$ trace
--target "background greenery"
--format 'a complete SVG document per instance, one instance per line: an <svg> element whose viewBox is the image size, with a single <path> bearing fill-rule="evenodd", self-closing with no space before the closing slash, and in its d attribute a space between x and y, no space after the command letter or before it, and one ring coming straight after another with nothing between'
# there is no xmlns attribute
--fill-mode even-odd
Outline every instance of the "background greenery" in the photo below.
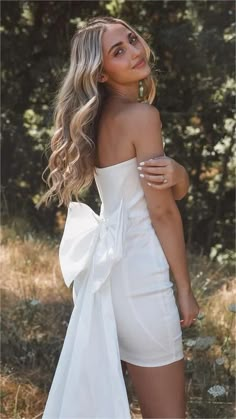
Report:
<svg viewBox="0 0 236 419"><path fill-rule="evenodd" d="M234 82L234 1L115 1L2 1L2 36L2 199L2 223L14 223L16 230L20 221L30 231L43 231L51 236L62 231L65 209L57 208L56 203L49 208L34 209L39 196L46 188L40 176L47 163L45 152L49 144L52 130L52 103L61 78L68 67L70 40L79 23L94 15L110 15L123 18L148 38L157 56L158 94L155 104L161 112L167 154L183 164L190 174L191 186L188 196L181 201L180 207L184 222L187 245L190 252L203 253L219 260L230 258L233 246L233 143L235 89ZM84 198L97 211L100 203L94 183Z"/></svg>
<svg viewBox="0 0 236 419"><path fill-rule="evenodd" d="M183 329L187 406L186 418L230 418L234 417L235 349L234 330L236 305L234 300L235 278L232 262L233 248L233 147L235 90L234 79L234 1L208 1L202 0L184 1L2 1L2 178L1 197L2 217L1 240L1 371L0 410L2 419L41 419L73 307L71 292L64 284L58 261L58 247L67 211L55 204L48 208L35 209L35 204L45 189L41 176L47 163L46 154L52 131L53 100L61 78L68 68L71 37L81 21L96 15L113 15L125 19L147 37L157 56L158 94L155 104L160 111L167 154L185 165L190 176L191 186L189 193L179 204L184 222L192 287L201 308L201 316L192 328ZM137 398L128 374L125 379L133 419L141 419ZM100 203L95 183L82 198L98 212Z"/></svg>

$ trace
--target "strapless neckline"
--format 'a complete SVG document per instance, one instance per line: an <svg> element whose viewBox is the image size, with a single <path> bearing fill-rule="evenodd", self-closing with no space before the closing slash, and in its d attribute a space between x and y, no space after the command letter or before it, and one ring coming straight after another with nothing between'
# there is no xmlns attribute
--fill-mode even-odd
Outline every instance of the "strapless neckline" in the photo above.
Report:
<svg viewBox="0 0 236 419"><path fill-rule="evenodd" d="M133 161L137 159L136 155L135 157L132 158L116 164L100 168L96 166L95 167L97 171L103 171L108 169L117 167L123 165L130 163Z"/></svg>

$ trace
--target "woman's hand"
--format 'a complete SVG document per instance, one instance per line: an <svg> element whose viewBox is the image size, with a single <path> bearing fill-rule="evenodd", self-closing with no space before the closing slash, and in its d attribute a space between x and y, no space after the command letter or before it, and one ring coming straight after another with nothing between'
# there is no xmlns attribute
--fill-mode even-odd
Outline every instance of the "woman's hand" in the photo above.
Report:
<svg viewBox="0 0 236 419"><path fill-rule="evenodd" d="M178 289L177 292L177 299L182 319L180 320L182 328L183 327L189 327L196 319L199 313L200 309L191 289L185 290Z"/></svg>
<svg viewBox="0 0 236 419"><path fill-rule="evenodd" d="M188 191L189 185L189 180L188 175L184 167L171 158L165 156L151 159L145 161L140 163L138 168L140 172L143 176L144 180L147 180L148 185L156 189L161 190L173 187L173 193L176 200L182 199Z"/></svg>

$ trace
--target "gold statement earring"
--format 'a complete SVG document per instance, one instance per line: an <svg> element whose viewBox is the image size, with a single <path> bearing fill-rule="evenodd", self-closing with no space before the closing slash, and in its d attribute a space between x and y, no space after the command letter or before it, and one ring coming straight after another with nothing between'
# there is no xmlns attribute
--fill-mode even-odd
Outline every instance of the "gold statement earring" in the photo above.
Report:
<svg viewBox="0 0 236 419"><path fill-rule="evenodd" d="M139 102L143 101L144 97L144 89L143 82L141 79L139 82L139 89L138 100Z"/></svg>

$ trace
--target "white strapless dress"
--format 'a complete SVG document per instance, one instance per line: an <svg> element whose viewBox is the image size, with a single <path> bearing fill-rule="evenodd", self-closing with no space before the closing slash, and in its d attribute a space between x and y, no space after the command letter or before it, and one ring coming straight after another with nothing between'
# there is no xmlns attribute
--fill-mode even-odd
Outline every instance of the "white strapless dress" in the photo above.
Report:
<svg viewBox="0 0 236 419"><path fill-rule="evenodd" d="M165 365L183 358L182 332L179 314L169 276L169 265L151 222L139 176L136 157L123 162L103 168L96 168L95 179L101 200L100 216L87 205L79 202L71 202L68 208L66 223L59 250L59 260L63 276L67 287L73 282L73 296L74 306L42 419L80 419L84 418L121 419L130 419L129 404L120 360L147 367Z"/></svg>

